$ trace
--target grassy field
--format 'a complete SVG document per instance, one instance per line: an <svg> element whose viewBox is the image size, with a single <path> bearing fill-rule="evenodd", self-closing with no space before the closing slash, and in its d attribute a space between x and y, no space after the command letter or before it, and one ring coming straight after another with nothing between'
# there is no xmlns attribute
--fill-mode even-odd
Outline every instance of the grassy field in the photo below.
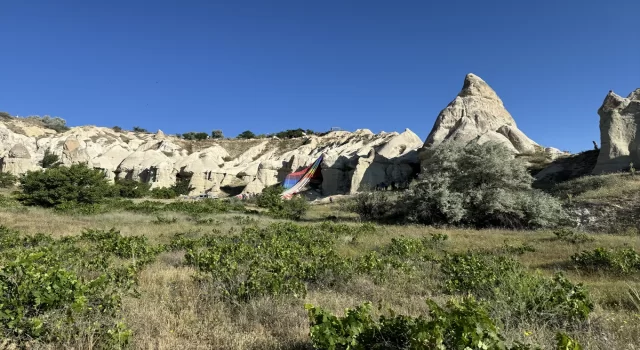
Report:
<svg viewBox="0 0 640 350"><path fill-rule="evenodd" d="M140 272L138 283L139 297L128 296L124 299L121 317L132 330L131 349L311 349L308 317L303 305L310 303L339 314L368 300L385 309L412 316L427 315L428 309L424 301L429 298L443 304L453 296L442 291L442 279L437 263L423 263L417 271L387 271L382 279L360 273L344 283L332 285L308 285L305 297L283 296L261 296L242 302L218 298L210 285L194 279L198 269L185 264L185 250L164 251ZM637 349L640 342L640 280L637 274L618 274L602 271L588 273L576 268L570 258L573 254L599 247L614 248L627 246L640 252L640 237L634 236L592 234L593 241L574 243L561 240L551 231L523 232L498 230L442 229L418 226L376 226L375 231L364 236L338 235L335 249L342 257L357 258L373 251L381 251L397 238L421 238L443 233L449 237L435 254L475 251L492 256L509 247L530 247L513 256L531 272L551 276L560 270L574 283L583 282L596 306L587 320L578 324L561 326L526 321L498 324L509 341L516 340L552 348L555 332L561 330L569 333L581 342L585 349ZM208 234L218 235L250 226L264 227L282 221L261 216L230 213L207 215L199 218L211 218L208 224L197 223L188 215L177 213L163 213L161 217L171 219L172 223L158 223L157 215L122 212L115 212L93 215L68 215L41 208L12 207L0 209L0 224L27 234L46 233L56 238L80 235L85 229L119 230L123 236L144 235L152 244L167 244L175 233L188 233L192 238ZM354 221L337 204L314 206L299 225L314 225L330 216ZM81 349L98 347L90 337L80 336L49 348L65 347ZM509 314L511 305L507 301L497 313ZM48 348L43 344L35 348ZM357 226L355 222L346 225Z"/></svg>

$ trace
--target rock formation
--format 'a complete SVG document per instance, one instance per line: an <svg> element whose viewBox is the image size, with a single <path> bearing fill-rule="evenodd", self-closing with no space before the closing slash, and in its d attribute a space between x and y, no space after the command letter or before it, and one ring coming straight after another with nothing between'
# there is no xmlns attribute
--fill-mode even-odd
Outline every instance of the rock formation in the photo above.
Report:
<svg viewBox="0 0 640 350"><path fill-rule="evenodd" d="M417 168L417 150L423 143L419 137L408 129L401 133L374 133L366 129L360 129L354 132L335 131L322 136L313 135L290 140L271 139L186 141L167 135L159 130L156 134L113 130L109 128L90 126L75 127L63 133L28 124L18 118L0 121L0 170L18 175L30 170L40 169L39 163L47 150L59 156L62 163L66 165L83 162L104 172L108 179L130 179L150 183L152 188L172 186L178 179L187 180L193 189L192 194L211 193L222 195L226 193L257 193L284 180L287 174L310 165L321 155L326 155L320 169L324 179L319 188L324 195L352 193L384 183L388 185L408 183Z"/></svg>
<svg viewBox="0 0 640 350"><path fill-rule="evenodd" d="M516 153L533 153L536 149L537 144L530 139L521 131L517 127L513 118L505 108L502 101L491 87L479 77L473 74L468 74L465 78L463 88L454 100L440 112L432 129L424 144L425 148L449 141L455 141L467 143L472 142L484 143L490 141L500 142L511 149Z"/></svg>
<svg viewBox="0 0 640 350"><path fill-rule="evenodd" d="M633 91L626 99L610 91L598 111L600 118L600 127L601 139L600 152L593 173L598 174L610 172L615 172L629 167L632 162L636 168L640 162L640 122L640 88Z"/></svg>

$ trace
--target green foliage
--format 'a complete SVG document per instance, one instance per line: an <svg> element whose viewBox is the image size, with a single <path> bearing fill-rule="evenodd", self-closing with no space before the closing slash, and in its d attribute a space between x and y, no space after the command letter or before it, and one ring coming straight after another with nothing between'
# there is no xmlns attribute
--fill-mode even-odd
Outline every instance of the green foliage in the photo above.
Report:
<svg viewBox="0 0 640 350"><path fill-rule="evenodd" d="M222 130L213 130L211 133L211 138L214 139L223 139L224 137Z"/></svg>
<svg viewBox="0 0 640 350"><path fill-rule="evenodd" d="M563 333L557 333L556 337L557 345L556 349L559 350L582 350L583 348L578 342L567 335Z"/></svg>
<svg viewBox="0 0 640 350"><path fill-rule="evenodd" d="M568 242L574 244L580 244L589 242L593 242L595 239L587 234L582 232L576 232L575 230L567 228L557 229L553 232L557 240Z"/></svg>
<svg viewBox="0 0 640 350"><path fill-rule="evenodd" d="M174 191L177 196L184 195L188 195L194 188L190 186L190 180L189 178L177 177L176 180L175 184L170 187L170 189Z"/></svg>
<svg viewBox="0 0 640 350"><path fill-rule="evenodd" d="M116 231L86 231L80 236L63 238L56 240L46 235L27 236L0 226L0 338L12 339L17 343L35 339L42 343L54 344L80 336L92 337L97 348L111 349L126 346L132 334L120 320L121 300L124 295L136 296L135 289L138 273L142 265L152 262L163 247L150 246L144 236L123 237Z"/></svg>
<svg viewBox="0 0 640 350"><path fill-rule="evenodd" d="M187 132L182 134L182 138L186 140L204 140L208 138L209 136L209 134L205 132Z"/></svg>
<svg viewBox="0 0 640 350"><path fill-rule="evenodd" d="M262 193L257 198L256 202L259 207L268 209L269 213L274 217L295 220L299 220L307 212L309 205L306 199L300 196L295 196L288 200L281 199L281 194L284 189L280 186L273 186L264 189Z"/></svg>
<svg viewBox="0 0 640 350"><path fill-rule="evenodd" d="M256 135L252 132L248 130L245 131L239 134L236 138L239 139L251 139L256 138Z"/></svg>
<svg viewBox="0 0 640 350"><path fill-rule="evenodd" d="M432 300L427 300L430 310L429 318L422 316L414 317L399 315L381 316L377 321L371 315L371 303L365 303L351 310L347 309L344 317L337 317L331 313L309 304L305 305L311 322L310 335L315 348L332 350L345 349L361 350L370 349L483 349L500 350L533 349L533 347L517 343L511 347L505 346L505 339L482 305L470 296L459 301L448 301L446 307L441 307Z"/></svg>
<svg viewBox="0 0 640 350"><path fill-rule="evenodd" d="M66 124L66 122L64 119L57 117L51 117L47 115L42 117L38 116L29 116L24 119L38 123L47 128L54 130L59 133L67 131L70 129Z"/></svg>
<svg viewBox="0 0 640 350"><path fill-rule="evenodd" d="M116 132L122 132L123 130L122 128L118 126L114 126L113 128L112 126L112 130Z"/></svg>
<svg viewBox="0 0 640 350"><path fill-rule="evenodd" d="M39 165L43 168L51 168L56 167L61 165L61 163L58 155L51 153L47 148L44 153L43 159L39 162Z"/></svg>
<svg viewBox="0 0 640 350"><path fill-rule="evenodd" d="M383 223L394 223L402 220L403 216L402 210L399 209L395 200L388 194L384 192L364 192L355 196L352 201L348 202L346 205L348 210L358 214L362 220L369 221L375 221Z"/></svg>
<svg viewBox="0 0 640 350"><path fill-rule="evenodd" d="M0 188L7 188L12 187L17 183L18 179L15 175L5 172L0 172Z"/></svg>
<svg viewBox="0 0 640 350"><path fill-rule="evenodd" d="M150 194L151 197L157 199L171 199L177 197L177 194L173 188L173 187L169 188L164 187L160 188L155 188L151 189Z"/></svg>
<svg viewBox="0 0 640 350"><path fill-rule="evenodd" d="M125 198L141 198L149 195L149 190L152 184L143 183L138 181L127 179L117 179L114 184L115 190L120 197Z"/></svg>
<svg viewBox="0 0 640 350"><path fill-rule="evenodd" d="M448 255L442 260L441 269L443 275L445 291L451 293L470 293L488 302L492 310L501 317L513 320L530 321L538 321L562 324L584 320L593 309L593 305L583 284L574 285L561 274L557 274L552 278L530 273L515 260L510 257L469 253Z"/></svg>
<svg viewBox="0 0 640 350"><path fill-rule="evenodd" d="M525 164L518 158L514 158L510 150L499 144L489 143L481 145L474 143L463 145L455 143L446 143L437 147L429 148L425 153L422 172L417 183L396 201L382 195L368 196L364 195L356 199L355 211L366 219L372 218L381 221L401 221L431 225L460 225L478 227L536 228L556 226L566 217L560 201L546 194L531 188L532 178L527 171Z"/></svg>
<svg viewBox="0 0 640 350"><path fill-rule="evenodd" d="M134 131L132 132L148 133L148 130L144 128L138 126L134 126L132 130Z"/></svg>
<svg viewBox="0 0 640 350"><path fill-rule="evenodd" d="M317 134L312 130L308 129L306 130L299 128L297 129L290 129L283 131L275 133L275 136L281 139L286 139L302 137L306 135L312 135Z"/></svg>
<svg viewBox="0 0 640 350"><path fill-rule="evenodd" d="M591 271L603 270L621 274L628 274L640 271L640 254L631 248L625 248L609 249L600 247L592 251L583 251L572 256L572 261L581 269Z"/></svg>
<svg viewBox="0 0 640 350"><path fill-rule="evenodd" d="M64 203L71 202L81 204L92 204L101 202L105 197L109 197L113 192L109 184L101 171L88 168L85 164L76 164L69 167L62 166L58 167L45 169L44 171L29 171L20 178L20 182L23 193L18 197L24 204L48 207L56 206Z"/></svg>
<svg viewBox="0 0 640 350"><path fill-rule="evenodd" d="M584 176L564 182L556 184L551 190L552 194L560 198L573 198L581 195L587 192L594 191L602 188L618 186L622 181L622 177L615 175L591 175L587 176Z"/></svg>
<svg viewBox="0 0 640 350"><path fill-rule="evenodd" d="M186 263L198 269L202 281L213 287L221 298L239 301L247 301L257 297L268 295L272 296L289 295L299 297L305 297L308 286L329 286L342 283L353 274L355 261L341 257L335 250L337 239L344 234L354 236L370 233L372 229L370 225L352 226L328 224L302 226L289 223L276 223L263 228L255 226L244 227L238 235L208 235L195 239L188 239L183 235L176 235L170 245L174 249L186 249Z"/></svg>
<svg viewBox="0 0 640 350"><path fill-rule="evenodd" d="M169 224L176 223L178 219L174 217L170 218L168 218L161 216L157 216L156 219L157 220L151 221L155 224Z"/></svg>

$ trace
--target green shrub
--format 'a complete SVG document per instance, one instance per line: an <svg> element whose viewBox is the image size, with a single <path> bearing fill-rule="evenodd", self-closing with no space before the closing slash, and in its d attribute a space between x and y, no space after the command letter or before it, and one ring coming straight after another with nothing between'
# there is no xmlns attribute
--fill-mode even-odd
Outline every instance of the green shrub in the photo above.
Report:
<svg viewBox="0 0 640 350"><path fill-rule="evenodd" d="M135 288L140 267L154 260L158 253L164 250L164 246L151 246L143 236L122 237L117 231L86 231L80 236L54 239L46 235L25 236L4 227L0 228L0 337L18 343L35 340L40 344L49 344L51 348L61 348L65 342L82 337L92 337L95 348L104 349L122 348L127 345L132 333L120 320L123 295L136 295Z"/></svg>
<svg viewBox="0 0 640 350"><path fill-rule="evenodd" d="M567 228L564 228L553 231L553 232L557 240L563 241L575 244L580 244L589 242L593 242L595 239L587 234L582 232L576 232L575 230Z"/></svg>
<svg viewBox="0 0 640 350"><path fill-rule="evenodd" d="M14 175L6 172L0 172L0 188L7 188L12 187L18 182L18 178Z"/></svg>
<svg viewBox="0 0 640 350"><path fill-rule="evenodd" d="M52 153L47 149L44 154L43 158L39 163L39 165L43 168L50 168L60 166L61 164L60 160L58 155Z"/></svg>
<svg viewBox="0 0 640 350"><path fill-rule="evenodd" d="M463 145L455 143L446 143L424 151L423 170L417 182L402 196L395 201L383 195L361 196L356 199L355 211L361 215L363 219L372 219L382 221L400 221L431 225L461 225L478 227L535 228L556 226L566 217L560 201L551 196L531 188L533 179L529 174L524 163L518 158L514 158L512 152L500 144L488 143L481 145L474 143Z"/></svg>
<svg viewBox="0 0 640 350"><path fill-rule="evenodd" d="M71 129L66 125L66 121L64 119L57 117L51 117L46 115L41 117L39 116L28 116L24 119L38 123L47 128L54 130L59 133L64 132Z"/></svg>
<svg viewBox="0 0 640 350"><path fill-rule="evenodd" d="M211 133L211 138L214 139L223 139L224 137L222 130L213 130Z"/></svg>
<svg viewBox="0 0 640 350"><path fill-rule="evenodd" d="M138 126L134 126L133 128L133 132L148 133L148 130L144 128Z"/></svg>
<svg viewBox="0 0 640 350"><path fill-rule="evenodd" d="M194 188L190 186L190 179L188 178L177 177L176 179L176 183L169 188L175 192L176 196L184 195L188 195Z"/></svg>
<svg viewBox="0 0 640 350"><path fill-rule="evenodd" d="M359 215L362 220L371 221L375 221L383 223L393 223L401 220L403 213L398 210L397 203L387 194L383 192L363 192L355 196L352 201L346 202L347 209Z"/></svg>
<svg viewBox="0 0 640 350"><path fill-rule="evenodd" d="M551 189L551 193L560 198L576 197L587 192L597 190L601 188L615 186L621 183L622 177L615 175L592 175L588 176L585 176L557 184Z"/></svg>
<svg viewBox="0 0 640 350"><path fill-rule="evenodd" d="M510 320L510 322L533 321L566 324L586 319L588 315L593 309L593 305L585 288L580 284L574 285L561 274L557 274L552 278L530 273L517 261L509 257L469 253L448 255L442 261L441 269L444 280L444 291L451 293L469 293L488 302L494 315L504 321Z"/></svg>
<svg viewBox="0 0 640 350"><path fill-rule="evenodd" d="M315 348L332 350L343 349L363 350L368 349L463 349L520 350L537 348L519 343L515 343L510 347L505 345L505 338L499 331L495 324L481 304L470 297L458 302L453 300L448 302L444 309L431 300L427 300L430 310L429 319L423 316L413 317L401 315L382 316L376 321L371 314L371 303L365 303L351 310L347 309L344 317L337 317L331 313L309 304L305 305L310 319L310 337Z"/></svg>
<svg viewBox="0 0 640 350"><path fill-rule="evenodd" d="M133 180L127 179L117 179L114 184L115 188L119 197L126 198L140 198L144 197L148 195L151 184L141 182Z"/></svg>
<svg viewBox="0 0 640 350"><path fill-rule="evenodd" d="M265 295L277 296L281 295L306 296L306 284L330 285L342 280L351 274L348 262L334 251L335 235L324 226L301 226L288 223L277 223L264 228L253 226L245 227L239 235L217 235L210 238L206 237L196 243L177 237L172 246L176 248L181 247L190 247L185 256L187 264L195 267L200 271L202 280L210 282L218 291L221 298L244 301Z"/></svg>
<svg viewBox="0 0 640 350"><path fill-rule="evenodd" d="M20 184L22 189L22 193L18 198L24 203L28 205L34 205L48 207L52 207L67 202L72 202L82 204L92 204L101 202L105 198L111 196L113 193L110 185L101 171L88 168L85 164L76 164L69 167L62 166L58 167L45 169L44 171L29 171L20 178Z"/></svg>
<svg viewBox="0 0 640 350"><path fill-rule="evenodd" d="M609 249L600 247L592 251L583 251L572 256L572 260L580 269L591 271L603 270L621 274L628 274L640 271L640 254L631 248L627 248Z"/></svg>
<svg viewBox="0 0 640 350"><path fill-rule="evenodd" d="M116 132L122 132L123 130L122 128L118 126L114 126L113 128L112 126L112 130Z"/></svg>
<svg viewBox="0 0 640 350"><path fill-rule="evenodd" d="M281 198L281 194L284 189L280 186L274 186L263 189L263 191L256 200L256 204L260 207L268 209L270 215L279 218L298 220L306 213L309 208L309 204L305 198L300 196L294 196L293 198L286 200Z"/></svg>
<svg viewBox="0 0 640 350"><path fill-rule="evenodd" d="M256 135L252 132L248 130L245 131L239 134L236 138L239 139L251 139L256 138Z"/></svg>
<svg viewBox="0 0 640 350"><path fill-rule="evenodd" d="M177 195L175 191L171 188L161 187L163 188L155 188L151 189L150 194L151 197L157 199L171 199L177 197Z"/></svg>

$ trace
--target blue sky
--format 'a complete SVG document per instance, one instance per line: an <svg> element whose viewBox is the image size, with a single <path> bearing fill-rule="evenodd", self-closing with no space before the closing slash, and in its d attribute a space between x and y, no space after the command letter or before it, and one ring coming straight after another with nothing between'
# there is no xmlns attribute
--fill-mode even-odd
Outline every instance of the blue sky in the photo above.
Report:
<svg viewBox="0 0 640 350"><path fill-rule="evenodd" d="M137 126L173 133L222 129L227 136L234 136L246 129L263 134L296 127L324 130L336 126L349 130L368 128L375 132L410 129L425 139L439 111L449 103L461 89L465 73L474 72L494 87L523 132L540 144L575 151L590 149L592 140L599 140L597 109L610 89L624 96L640 85L640 47L637 35L640 0L606 2L562 0L520 1L264 1L67 1L0 0L0 109L17 115L48 115L64 117L70 125Z"/></svg>

